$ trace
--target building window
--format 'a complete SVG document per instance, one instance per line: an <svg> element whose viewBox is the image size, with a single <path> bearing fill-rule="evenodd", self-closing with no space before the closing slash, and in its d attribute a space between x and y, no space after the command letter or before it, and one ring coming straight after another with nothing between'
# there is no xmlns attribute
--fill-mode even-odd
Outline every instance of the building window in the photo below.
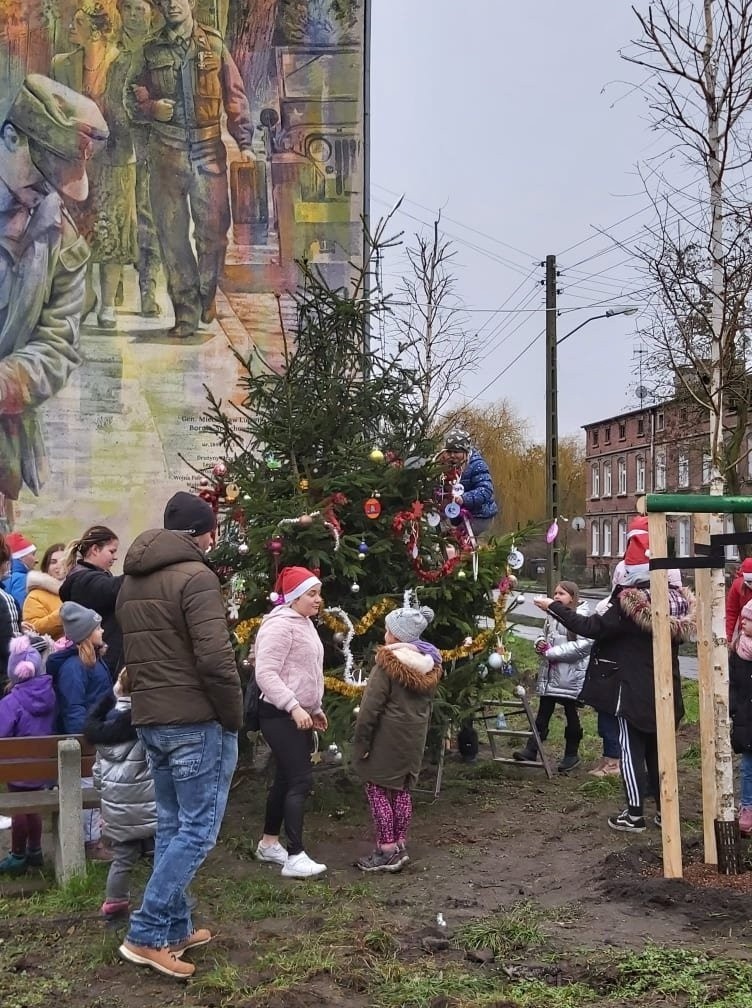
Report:
<svg viewBox="0 0 752 1008"><path fill-rule="evenodd" d="M599 433L597 429L591 430L591 443L593 447L597 447L599 443Z"/></svg>
<svg viewBox="0 0 752 1008"><path fill-rule="evenodd" d="M679 452L678 461L678 478L677 483L679 488L685 488L689 486L689 457L686 451Z"/></svg>
<svg viewBox="0 0 752 1008"><path fill-rule="evenodd" d="M603 496L608 497L612 496L612 468L610 460L603 463Z"/></svg>
<svg viewBox="0 0 752 1008"><path fill-rule="evenodd" d="M618 550L618 555L623 556L626 551L627 539L627 524L626 519L619 519L617 526Z"/></svg>
<svg viewBox="0 0 752 1008"><path fill-rule="evenodd" d="M637 436L644 436L645 431L644 426L644 418L638 418L637 423Z"/></svg>
<svg viewBox="0 0 752 1008"><path fill-rule="evenodd" d="M610 425L604 428L604 444L610 444L611 440L611 429Z"/></svg>
<svg viewBox="0 0 752 1008"><path fill-rule="evenodd" d="M725 547L725 556L727 561L738 561L740 558L739 549L736 544L732 544ZM728 534L735 532L733 517L732 515L724 515L724 532Z"/></svg>
<svg viewBox="0 0 752 1008"><path fill-rule="evenodd" d="M595 498L600 495L600 469L598 464L593 464L591 470L591 497Z"/></svg>
<svg viewBox="0 0 752 1008"><path fill-rule="evenodd" d="M603 541L602 556L611 556L611 535L612 529L610 520L604 520L603 525Z"/></svg>
<svg viewBox="0 0 752 1008"><path fill-rule="evenodd" d="M702 484L709 484L711 479L712 463L712 458L709 450L704 450L702 457Z"/></svg>
<svg viewBox="0 0 752 1008"><path fill-rule="evenodd" d="M621 458L617 460L617 493L623 495L627 493L627 472L625 459Z"/></svg>
<svg viewBox="0 0 752 1008"><path fill-rule="evenodd" d="M600 552L600 530L598 521L593 521L591 527L591 554L594 556L599 556Z"/></svg>
<svg viewBox="0 0 752 1008"><path fill-rule="evenodd" d="M656 491L662 491L666 489L666 456L665 451L656 452L655 463L655 487Z"/></svg>
<svg viewBox="0 0 752 1008"><path fill-rule="evenodd" d="M637 456L636 461L636 492L641 493L645 493L645 458L642 456Z"/></svg>
<svg viewBox="0 0 752 1008"><path fill-rule="evenodd" d="M664 411L659 411L656 416L656 431L663 431L665 422L664 415Z"/></svg>
<svg viewBox="0 0 752 1008"><path fill-rule="evenodd" d="M679 421L681 425L686 425L688 421L688 411L686 407L682 407L679 412Z"/></svg>
<svg viewBox="0 0 752 1008"><path fill-rule="evenodd" d="M677 556L682 557L686 557L690 555L690 523L689 518L682 518L677 521L676 530L677 531L676 542Z"/></svg>
<svg viewBox="0 0 752 1008"><path fill-rule="evenodd" d="M620 422L618 426L619 432L619 440L625 440L626 436L626 422Z"/></svg>

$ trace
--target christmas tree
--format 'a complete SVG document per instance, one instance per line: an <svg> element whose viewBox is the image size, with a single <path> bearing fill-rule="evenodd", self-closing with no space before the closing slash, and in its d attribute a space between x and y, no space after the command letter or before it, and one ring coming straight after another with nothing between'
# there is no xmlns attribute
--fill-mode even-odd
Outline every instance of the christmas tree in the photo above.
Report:
<svg viewBox="0 0 752 1008"><path fill-rule="evenodd" d="M369 344L368 335L389 304L365 288L371 261L385 239L381 230L366 240L370 253L349 289L331 290L316 269L302 263L302 283L294 298L295 332L283 332L284 366L275 370L256 352L243 361L243 401L239 406L227 405L210 392L208 418L220 440L224 456L204 482L201 493L220 508L220 536L214 559L226 575L229 610L241 652L248 653L261 617L271 607L277 571L287 565L305 566L319 572L326 609L320 627L326 655L327 710L334 738L345 738L377 644L383 641L383 615L408 601L431 606L437 614L426 636L443 651L447 673L436 708L439 720L460 719L472 706L485 677L502 674L508 660L501 641L507 592L506 561L511 542L503 538L479 549L462 517L452 526L443 509L451 498L451 481L434 460L439 441L427 428L413 371Z"/></svg>

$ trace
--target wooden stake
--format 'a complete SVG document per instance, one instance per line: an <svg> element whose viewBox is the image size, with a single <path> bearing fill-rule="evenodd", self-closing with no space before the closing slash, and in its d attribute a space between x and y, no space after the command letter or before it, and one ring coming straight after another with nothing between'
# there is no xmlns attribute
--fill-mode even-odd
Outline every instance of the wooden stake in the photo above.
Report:
<svg viewBox="0 0 752 1008"><path fill-rule="evenodd" d="M716 816L716 757L714 709L711 595L711 571L707 568L698 568L695 572L695 581L697 604L697 641L699 718L700 730L704 858L705 864L718 865L718 858L714 824ZM708 515L696 514L693 519L694 529L693 539L695 544L710 544L710 529Z"/></svg>
<svg viewBox="0 0 752 1008"><path fill-rule="evenodd" d="M671 640L670 635L668 579L667 570L651 571L650 579L657 738L661 801L663 864L665 878L681 878L683 874L679 808ZM656 557L667 557L667 539L665 514L650 513L648 517L648 529L651 554Z"/></svg>

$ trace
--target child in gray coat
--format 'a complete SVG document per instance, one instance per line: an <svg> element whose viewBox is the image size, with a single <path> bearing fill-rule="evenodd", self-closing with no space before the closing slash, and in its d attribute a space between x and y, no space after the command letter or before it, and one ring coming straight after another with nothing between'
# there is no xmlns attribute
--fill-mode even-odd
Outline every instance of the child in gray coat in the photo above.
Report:
<svg viewBox="0 0 752 1008"><path fill-rule="evenodd" d="M107 878L105 900L100 910L107 919L129 912L130 906L130 878L132 869L141 857L153 855L157 816L153 781L143 746L131 721L131 699L128 673L125 667L119 674L113 693L102 698L90 711L84 730L87 740L98 747L94 770L94 782L101 794L101 813L104 824L103 833L109 840L114 857Z"/></svg>

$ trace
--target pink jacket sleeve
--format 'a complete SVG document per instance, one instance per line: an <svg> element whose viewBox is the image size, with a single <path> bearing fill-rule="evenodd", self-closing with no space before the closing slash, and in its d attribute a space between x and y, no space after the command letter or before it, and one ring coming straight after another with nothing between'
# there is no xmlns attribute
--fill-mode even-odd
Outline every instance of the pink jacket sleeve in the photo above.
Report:
<svg viewBox="0 0 752 1008"><path fill-rule="evenodd" d="M299 704L294 694L280 676L291 648L292 640L292 630L284 620L274 620L261 627L256 638L255 651L255 677L263 698L278 709L289 712Z"/></svg>

